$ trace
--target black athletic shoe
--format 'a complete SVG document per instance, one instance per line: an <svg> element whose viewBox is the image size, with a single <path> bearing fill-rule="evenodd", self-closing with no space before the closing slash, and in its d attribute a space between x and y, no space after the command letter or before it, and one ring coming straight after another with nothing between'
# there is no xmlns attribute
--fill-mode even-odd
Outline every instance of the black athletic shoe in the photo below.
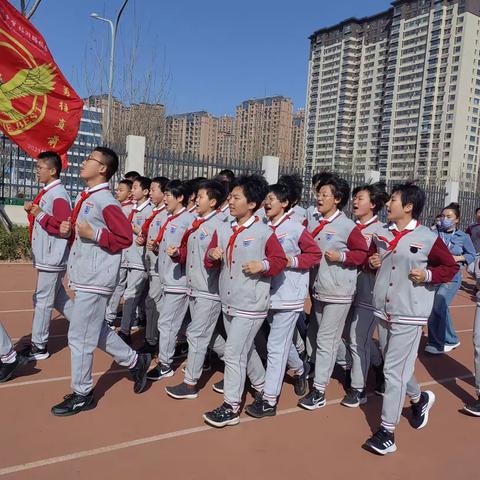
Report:
<svg viewBox="0 0 480 480"><path fill-rule="evenodd" d="M137 351L137 353L147 353L152 355L153 356L157 355L158 353L158 344L152 345L147 342L145 342Z"/></svg>
<svg viewBox="0 0 480 480"><path fill-rule="evenodd" d="M298 406L304 408L308 410L312 410L323 407L326 403L324 391L323 393L315 388L313 388L311 392L302 398L298 402Z"/></svg>
<svg viewBox="0 0 480 480"><path fill-rule="evenodd" d="M202 368L203 373L204 372L207 372L211 370L212 368L211 356L210 352L207 352Z"/></svg>
<svg viewBox="0 0 480 480"><path fill-rule="evenodd" d="M216 392L220 394L223 394L224 392L224 380L220 380L222 381L217 382L212 385L212 389Z"/></svg>
<svg viewBox="0 0 480 480"><path fill-rule="evenodd" d="M310 372L310 367L309 363L305 362L303 364L304 372L300 375L294 375L294 391L297 396L304 396L306 392L308 381L308 376Z"/></svg>
<svg viewBox="0 0 480 480"><path fill-rule="evenodd" d="M25 347L20 353L29 361L46 360L50 355L46 347L42 348L37 347L35 344L30 344Z"/></svg>
<svg viewBox="0 0 480 480"><path fill-rule="evenodd" d="M27 358L20 354L17 354L15 361L11 363L0 363L0 383L6 382L14 377L16 371L28 362Z"/></svg>
<svg viewBox="0 0 480 480"><path fill-rule="evenodd" d="M183 382L178 385L165 388L166 393L171 397L175 399L194 399L198 398L198 389L196 385L191 385Z"/></svg>
<svg viewBox="0 0 480 480"><path fill-rule="evenodd" d="M53 415L58 416L69 416L74 415L92 407L94 401L93 394L93 390L86 396L74 393L64 396L64 400L60 403L52 407L51 411Z"/></svg>
<svg viewBox="0 0 480 480"><path fill-rule="evenodd" d="M188 344L187 342L177 343L173 357L173 359L177 360L180 359L187 357L188 353Z"/></svg>
<svg viewBox="0 0 480 480"><path fill-rule="evenodd" d="M236 425L240 422L240 417L239 412L235 413L233 410L232 406L224 402L221 406L210 412L206 412L203 416L205 422L215 427L220 428L227 426L231 426Z"/></svg>
<svg viewBox="0 0 480 480"><path fill-rule="evenodd" d="M383 395L385 391L385 379L383 371L383 366L384 368L383 362L381 365L377 366L373 366L373 368L375 375L375 390L374 390L377 395L383 396Z"/></svg>
<svg viewBox="0 0 480 480"><path fill-rule="evenodd" d="M358 407L363 404L367 403L367 398L364 391L351 388L347 393L341 402L341 405L352 408Z"/></svg>
<svg viewBox="0 0 480 480"><path fill-rule="evenodd" d="M475 416L480 417L480 397L476 402L469 404L465 404L463 408L463 411L473 416Z"/></svg>
<svg viewBox="0 0 480 480"><path fill-rule="evenodd" d="M348 368L344 370L345 379L344 380L345 383L344 384L345 390L348 392L351 388L351 370L352 369Z"/></svg>
<svg viewBox="0 0 480 480"><path fill-rule="evenodd" d="M161 379L170 377L174 375L174 373L170 366L163 365L161 364L156 364L158 365L149 371L148 370L147 377L145 377L149 380L156 381Z"/></svg>
<svg viewBox="0 0 480 480"><path fill-rule="evenodd" d="M381 455L396 452L397 448L395 444L395 440L394 433L386 430L381 427L373 436L366 441L365 446L369 448L372 451Z"/></svg>
<svg viewBox="0 0 480 480"><path fill-rule="evenodd" d="M147 353L141 353L143 354L138 354L138 358L135 366L130 369L130 372L134 381L134 393L138 394L144 392L147 382L147 372L150 366L151 360L151 355Z"/></svg>
<svg viewBox="0 0 480 480"><path fill-rule="evenodd" d="M428 422L429 415L429 411L433 405L435 401L435 396L433 392L429 391L421 392L420 400L416 403L411 403L412 415L410 423L412 427L416 429L420 429L426 426Z"/></svg>
<svg viewBox="0 0 480 480"><path fill-rule="evenodd" d="M127 334L121 331L118 331L117 334L127 345L131 346L132 341L131 336L130 334Z"/></svg>
<svg viewBox="0 0 480 480"><path fill-rule="evenodd" d="M267 401L262 398L258 398L251 404L247 406L245 410L247 414L253 417L257 418L261 418L269 416L276 416L276 406L271 406Z"/></svg>

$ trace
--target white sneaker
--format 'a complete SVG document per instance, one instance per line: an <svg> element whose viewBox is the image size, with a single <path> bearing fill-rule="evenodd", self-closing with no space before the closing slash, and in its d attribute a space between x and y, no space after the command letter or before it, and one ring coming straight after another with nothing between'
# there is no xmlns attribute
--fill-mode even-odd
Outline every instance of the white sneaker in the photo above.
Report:
<svg viewBox="0 0 480 480"><path fill-rule="evenodd" d="M453 344L445 345L444 348L444 353L448 353L448 352L452 351L460 346L461 343L459 342L455 343L457 344Z"/></svg>

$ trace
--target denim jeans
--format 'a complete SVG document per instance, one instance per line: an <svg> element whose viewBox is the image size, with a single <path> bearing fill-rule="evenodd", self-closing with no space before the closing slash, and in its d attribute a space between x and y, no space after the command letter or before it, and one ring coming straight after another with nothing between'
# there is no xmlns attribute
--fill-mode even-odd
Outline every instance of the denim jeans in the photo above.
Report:
<svg viewBox="0 0 480 480"><path fill-rule="evenodd" d="M428 321L428 344L442 350L445 345L452 345L459 342L458 338L452 323L452 319L450 314L449 307L452 301L459 289L461 284L462 276L461 272L458 272L451 282L439 286L436 292L432 311Z"/></svg>

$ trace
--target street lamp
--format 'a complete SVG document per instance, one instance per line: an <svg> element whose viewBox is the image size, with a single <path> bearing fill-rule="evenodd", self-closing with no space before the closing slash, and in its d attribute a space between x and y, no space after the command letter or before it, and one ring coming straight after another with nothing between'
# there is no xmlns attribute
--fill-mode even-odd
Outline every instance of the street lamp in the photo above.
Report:
<svg viewBox="0 0 480 480"><path fill-rule="evenodd" d="M108 95L107 112L106 135L107 142L111 141L110 140L110 136L112 107L112 89L113 85L114 63L115 49L116 37L119 21L125 7L129 0L124 0L123 4L116 16L115 23L111 20L103 17L96 13L91 13L90 15L92 18L106 22L110 25L111 33L111 41L110 64L109 74Z"/></svg>

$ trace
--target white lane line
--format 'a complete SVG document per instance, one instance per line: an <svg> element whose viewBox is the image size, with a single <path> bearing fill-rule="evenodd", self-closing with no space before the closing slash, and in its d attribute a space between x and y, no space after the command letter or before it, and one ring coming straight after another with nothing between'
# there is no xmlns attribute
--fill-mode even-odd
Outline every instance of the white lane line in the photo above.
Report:
<svg viewBox="0 0 480 480"><path fill-rule="evenodd" d="M49 339L65 338L69 335L65 334L59 334L55 335L49 335ZM17 338L13 338L10 340L15 343L25 337L18 337ZM25 335L27 336L27 337L31 335L29 334Z"/></svg>
<svg viewBox="0 0 480 480"><path fill-rule="evenodd" d="M34 312L34 309L17 309L15 310L0 310L0 314L18 313L30 312Z"/></svg>
<svg viewBox="0 0 480 480"><path fill-rule="evenodd" d="M472 303L470 304L455 305L451 305L450 308L463 308L476 307L476 303Z"/></svg>
<svg viewBox="0 0 480 480"><path fill-rule="evenodd" d="M16 465L8 467L0 468L0 476L6 475L23 471L31 470L42 467L66 462L117 451L138 446L150 444L174 438L183 437L202 432L213 430L213 427L204 425L202 426L194 427L142 438L98 448L76 452L64 455ZM418 384L422 387L442 384L469 378L474 375L467 374L456 377L450 377L436 381L434 380ZM293 407L294 408L285 409L277 412L277 415L285 415L293 413L308 413L301 408ZM250 417L241 417L241 423L247 423L258 420ZM339 404L342 398L325 402L327 406ZM372 393L367 396L375 395Z"/></svg>
<svg viewBox="0 0 480 480"><path fill-rule="evenodd" d="M36 291L34 290L11 290L1 291L0 289L0 294L4 294L21 293L33 293Z"/></svg>

